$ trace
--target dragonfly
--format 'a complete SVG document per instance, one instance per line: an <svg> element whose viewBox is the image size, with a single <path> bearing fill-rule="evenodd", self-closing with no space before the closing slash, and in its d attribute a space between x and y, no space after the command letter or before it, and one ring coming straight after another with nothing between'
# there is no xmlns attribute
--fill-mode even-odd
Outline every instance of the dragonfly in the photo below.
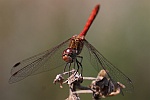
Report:
<svg viewBox="0 0 150 100"><path fill-rule="evenodd" d="M34 56L28 58L17 63L12 67L11 72L11 76L9 80L9 83L15 83L24 79L30 76L41 73L42 72L51 71L49 70L55 69L59 67L64 66L64 70L68 67L70 68L71 65L77 66L77 69L81 68L82 70L82 62L83 58L80 54L82 53L80 52L84 52L83 49L84 48L86 52L86 54L92 66L96 69L103 69L107 72L108 76L112 82L120 82L126 86L127 87L123 90L129 92L133 91L133 85L131 80L122 72L105 58L96 48L85 39L86 34L94 20L97 15L100 8L100 4L99 4L95 6L90 15L83 29L79 35L75 35L63 42L51 49L45 51Z"/></svg>

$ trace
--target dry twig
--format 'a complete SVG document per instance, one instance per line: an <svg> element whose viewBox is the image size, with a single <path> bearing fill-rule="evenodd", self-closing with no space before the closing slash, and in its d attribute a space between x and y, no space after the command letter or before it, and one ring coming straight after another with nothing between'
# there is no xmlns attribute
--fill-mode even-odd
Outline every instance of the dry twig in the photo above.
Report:
<svg viewBox="0 0 150 100"><path fill-rule="evenodd" d="M79 94L84 93L89 93L93 94L93 100L100 100L101 98L105 98L110 96L114 96L120 93L122 88L125 88L125 86L119 82L113 83L115 82L112 82L107 76L107 72L106 74L105 70L101 70L98 75L97 78L91 77L82 77L81 74L80 74L74 69L72 70L67 72L61 73L63 74L58 74L54 80L55 85L57 83L58 83L60 84L60 88L64 87L61 85L64 84L68 84L70 93L69 92L69 97L65 100L80 100L79 95ZM90 86L89 87L85 86L83 86L81 85L84 80L90 80L92 81ZM64 78L63 76L66 75L70 75L64 82Z"/></svg>

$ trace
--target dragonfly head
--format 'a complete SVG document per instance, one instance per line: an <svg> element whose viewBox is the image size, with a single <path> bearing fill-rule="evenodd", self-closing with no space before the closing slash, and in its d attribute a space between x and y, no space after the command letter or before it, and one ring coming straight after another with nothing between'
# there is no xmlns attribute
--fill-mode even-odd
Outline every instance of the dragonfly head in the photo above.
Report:
<svg viewBox="0 0 150 100"><path fill-rule="evenodd" d="M67 49L63 51L63 55L62 56L63 60L69 63L72 63L74 58L76 57L76 50L75 50L71 48L67 48Z"/></svg>

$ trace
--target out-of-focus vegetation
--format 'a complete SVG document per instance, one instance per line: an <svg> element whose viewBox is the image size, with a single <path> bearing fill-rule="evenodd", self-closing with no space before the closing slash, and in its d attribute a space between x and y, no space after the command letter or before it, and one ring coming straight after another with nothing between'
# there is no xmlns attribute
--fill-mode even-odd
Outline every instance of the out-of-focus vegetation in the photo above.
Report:
<svg viewBox="0 0 150 100"><path fill-rule="evenodd" d="M97 1L90 0L86 0L82 1L78 0L38 0L1 0L0 3L0 100L64 100L68 95L68 87L65 85L63 89L60 89L59 86L52 83L54 78L56 74L62 72L63 68L57 69L53 71L44 73L30 77L29 77L24 80L14 84L8 84L8 80L10 76L10 71L12 66L17 62L31 56L53 47L59 43L62 42L72 36L72 35L80 33L91 11L97 3L101 3L101 8L99 13L88 33L86 39L91 43L110 61L115 65L130 78L133 82L135 90L132 94L126 92L125 96L118 95L114 97L106 98L106 100L145 100L149 99L150 80L149 76L150 76L150 27L150 0L95 0ZM82 100L92 100L90 95L81 94Z"/></svg>

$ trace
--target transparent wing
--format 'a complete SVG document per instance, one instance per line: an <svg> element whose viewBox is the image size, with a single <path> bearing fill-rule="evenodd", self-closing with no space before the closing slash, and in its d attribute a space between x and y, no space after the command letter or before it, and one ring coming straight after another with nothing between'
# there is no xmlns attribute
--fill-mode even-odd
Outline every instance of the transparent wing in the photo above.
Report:
<svg viewBox="0 0 150 100"><path fill-rule="evenodd" d="M108 61L102 54L98 51L86 40L84 40L84 44L87 50L85 51L89 53L87 54L90 61L93 67L98 71L100 71L102 69L106 70L109 72L107 73L110 79L114 82L119 82L125 85L126 87L127 88L123 89L123 91L130 92L134 91L133 90L133 86L131 80L122 72Z"/></svg>
<svg viewBox="0 0 150 100"><path fill-rule="evenodd" d="M19 62L14 65L11 71L11 75L12 75L9 80L9 83L12 83L17 82L29 76L40 73L46 71L50 71L48 70L54 69L65 64L65 61L63 61L62 56L63 50L65 50L69 44L69 40L71 39L69 39L67 40L55 47L51 49L46 51L39 54L26 59Z"/></svg>

